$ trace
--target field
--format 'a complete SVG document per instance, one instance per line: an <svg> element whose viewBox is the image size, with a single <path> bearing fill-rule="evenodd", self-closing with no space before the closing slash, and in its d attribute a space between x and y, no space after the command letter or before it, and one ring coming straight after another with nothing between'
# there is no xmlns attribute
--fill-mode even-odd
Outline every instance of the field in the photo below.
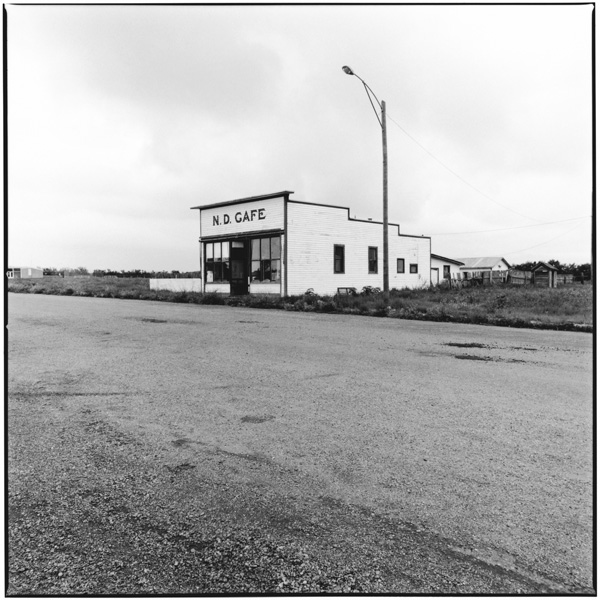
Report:
<svg viewBox="0 0 600 600"><path fill-rule="evenodd" d="M141 278L99 278L91 277L44 278L37 280L16 280L9 282L8 288L11 292L110 298L153 300L182 303L213 304L318 312L334 312L395 318L533 328L582 331L592 332L593 328L593 285L572 284L552 289L532 286L512 286L504 285L472 287L459 289L431 288L412 290L391 290L389 303L385 303L381 294L371 294L337 298L316 296L310 293L287 298L251 296L226 298L219 295L149 290L149 280Z"/></svg>
<svg viewBox="0 0 600 600"><path fill-rule="evenodd" d="M316 312L262 311L233 307L9 293L8 470L8 590L11 595L140 595L286 593L445 594L594 594L593 339L580 333L402 320Z"/></svg>

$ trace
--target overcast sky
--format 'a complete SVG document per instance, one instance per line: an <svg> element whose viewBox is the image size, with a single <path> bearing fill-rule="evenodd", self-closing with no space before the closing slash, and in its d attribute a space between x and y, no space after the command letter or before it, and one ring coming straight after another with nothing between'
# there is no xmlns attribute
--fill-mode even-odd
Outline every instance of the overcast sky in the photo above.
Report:
<svg viewBox="0 0 600 600"><path fill-rule="evenodd" d="M189 207L285 190L294 190L293 199L348 207L357 218L382 219L382 132L360 80L344 74L341 67L349 64L388 107L389 219L405 233L432 236L432 252L450 257L503 256L512 264L537 259L581 263L591 261L592 167L592 5L486 6L45 6L7 6L8 34L9 264L15 266L198 270L198 213Z"/></svg>

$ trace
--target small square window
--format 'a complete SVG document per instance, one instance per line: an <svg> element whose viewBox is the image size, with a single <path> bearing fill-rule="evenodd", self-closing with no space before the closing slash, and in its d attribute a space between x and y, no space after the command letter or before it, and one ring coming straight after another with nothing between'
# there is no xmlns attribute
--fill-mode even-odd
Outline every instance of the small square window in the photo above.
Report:
<svg viewBox="0 0 600 600"><path fill-rule="evenodd" d="M368 270L369 274L376 274L378 271L378 258L377 260L378 248L376 247L368 247Z"/></svg>
<svg viewBox="0 0 600 600"><path fill-rule="evenodd" d="M411 274L418 273L418 264L413 263L411 264L410 265L410 272Z"/></svg>
<svg viewBox="0 0 600 600"><path fill-rule="evenodd" d="M405 259L398 258L397 261L397 273L405 273Z"/></svg>
<svg viewBox="0 0 600 600"><path fill-rule="evenodd" d="M334 245L334 273L345 273L345 245Z"/></svg>

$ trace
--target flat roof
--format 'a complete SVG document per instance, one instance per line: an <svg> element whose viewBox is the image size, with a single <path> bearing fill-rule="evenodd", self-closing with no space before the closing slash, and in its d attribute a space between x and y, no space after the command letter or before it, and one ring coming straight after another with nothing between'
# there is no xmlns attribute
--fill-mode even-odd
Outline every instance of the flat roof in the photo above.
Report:
<svg viewBox="0 0 600 600"><path fill-rule="evenodd" d="M205 205L196 206L190 208L200 210L233 205L246 202L263 200L281 197L287 198L288 202L318 207L318 206L332 208L346 211L348 220L352 221L383 225L383 221L375 221L371 219L357 219L350 216L350 208L342 206L310 202L299 200L293 200L288 197L295 192L286 190L278 192L262 195L243 198L227 201ZM388 226L398 228L398 237L406 237L432 239L430 236L400 233L400 225L392 222L388 222Z"/></svg>
<svg viewBox="0 0 600 600"><path fill-rule="evenodd" d="M199 209L199 210L212 208L246 202L270 199L280 197L286 197L295 192L289 191L284 191L278 192L262 195L249 197L237 199L205 205L195 206L190 209Z"/></svg>

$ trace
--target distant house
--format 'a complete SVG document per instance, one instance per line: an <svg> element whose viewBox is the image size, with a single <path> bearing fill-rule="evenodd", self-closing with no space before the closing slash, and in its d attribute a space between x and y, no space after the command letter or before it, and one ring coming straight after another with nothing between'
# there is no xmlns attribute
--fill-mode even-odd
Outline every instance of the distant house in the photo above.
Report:
<svg viewBox="0 0 600 600"><path fill-rule="evenodd" d="M8 268L7 274L7 278L12 279L19 279L43 278L43 269L39 268L31 268L27 267L15 268Z"/></svg>
<svg viewBox="0 0 600 600"><path fill-rule="evenodd" d="M532 268L533 280L534 285L545 287L557 287L558 277L558 269L550 264L544 262L540 262Z"/></svg>
<svg viewBox="0 0 600 600"><path fill-rule="evenodd" d="M460 268L463 278L478 277L484 276L483 273L506 271L511 268L510 264L503 257L469 257L456 259L464 264Z"/></svg>
<svg viewBox="0 0 600 600"><path fill-rule="evenodd" d="M459 260L449 258L431 253L431 284L434 285L439 284L441 281L451 279L461 278L460 267L465 264Z"/></svg>

